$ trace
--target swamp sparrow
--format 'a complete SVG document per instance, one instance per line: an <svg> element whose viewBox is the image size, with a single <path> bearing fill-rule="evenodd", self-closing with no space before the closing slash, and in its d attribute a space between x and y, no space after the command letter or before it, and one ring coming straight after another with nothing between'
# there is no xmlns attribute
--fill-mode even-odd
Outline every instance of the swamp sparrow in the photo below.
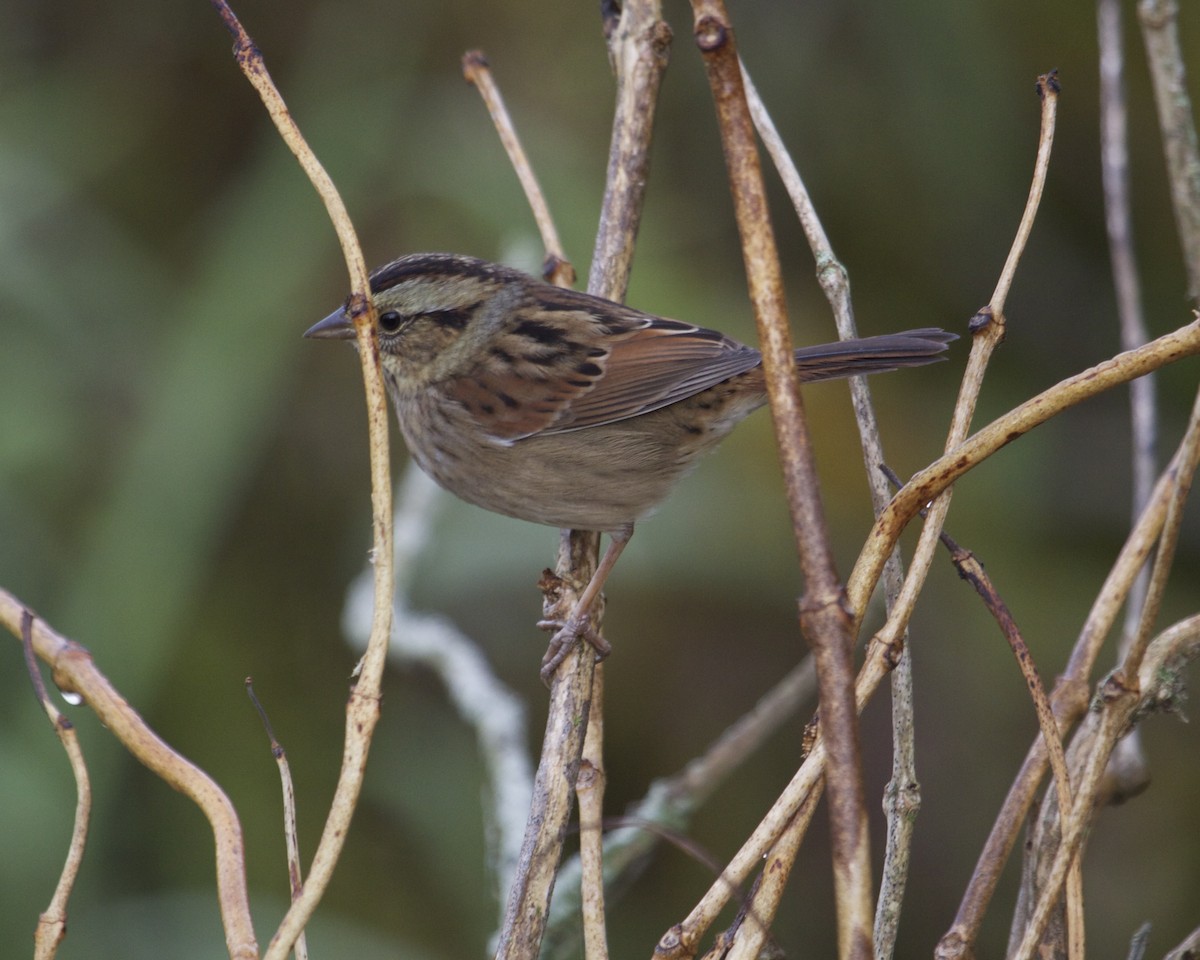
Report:
<svg viewBox="0 0 1200 960"><path fill-rule="evenodd" d="M607 532L612 542L567 621L538 624L556 630L541 672L547 681L579 637L606 654L608 645L588 626L588 613L636 522L652 513L701 455L713 449L739 421L768 401L760 353L715 331L652 315L584 293L547 284L516 270L477 259L445 254L414 254L394 261L371 274L383 373L410 454L442 487L471 503L508 516L557 527ZM929 328L796 349L796 373L802 382L880 372L938 361L955 334ZM311 338L353 339L355 330L343 307L305 332Z"/></svg>

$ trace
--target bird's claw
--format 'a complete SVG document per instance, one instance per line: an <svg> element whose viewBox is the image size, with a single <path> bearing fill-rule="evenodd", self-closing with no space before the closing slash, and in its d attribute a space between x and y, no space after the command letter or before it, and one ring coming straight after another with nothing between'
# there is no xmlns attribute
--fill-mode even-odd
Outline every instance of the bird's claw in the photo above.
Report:
<svg viewBox="0 0 1200 960"><path fill-rule="evenodd" d="M569 617L565 622L557 619L545 619L538 622L537 626L541 629L554 632L542 661L540 675L544 683L549 686L556 670L566 658L577 641L582 640L588 643L595 650L597 662L611 654L611 645L593 626L589 615L585 613L578 616Z"/></svg>

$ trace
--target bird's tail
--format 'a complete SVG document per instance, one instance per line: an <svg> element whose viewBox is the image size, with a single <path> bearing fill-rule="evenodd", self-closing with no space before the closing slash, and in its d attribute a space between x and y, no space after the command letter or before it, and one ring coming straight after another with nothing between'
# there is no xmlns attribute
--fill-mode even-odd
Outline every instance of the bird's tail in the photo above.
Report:
<svg viewBox="0 0 1200 960"><path fill-rule="evenodd" d="M957 335L937 328L924 328L893 334L888 334L799 348L795 350L795 363L801 381L808 382L891 371L898 368L923 365L946 359L944 354L950 342L957 339Z"/></svg>

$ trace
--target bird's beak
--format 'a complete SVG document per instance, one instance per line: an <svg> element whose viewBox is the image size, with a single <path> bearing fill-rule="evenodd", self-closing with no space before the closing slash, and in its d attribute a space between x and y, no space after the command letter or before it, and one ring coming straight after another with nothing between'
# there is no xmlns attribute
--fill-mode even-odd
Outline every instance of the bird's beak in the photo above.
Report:
<svg viewBox="0 0 1200 960"><path fill-rule="evenodd" d="M348 318L344 309L339 309L310 328L304 333L304 337L316 339L352 339L356 336L353 324Z"/></svg>

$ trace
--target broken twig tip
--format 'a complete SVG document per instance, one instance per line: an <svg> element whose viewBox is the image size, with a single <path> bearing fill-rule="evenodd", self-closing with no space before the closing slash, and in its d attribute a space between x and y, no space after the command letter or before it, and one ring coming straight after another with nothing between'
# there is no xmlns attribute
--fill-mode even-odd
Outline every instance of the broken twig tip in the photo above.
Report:
<svg viewBox="0 0 1200 960"><path fill-rule="evenodd" d="M1037 78L1036 87L1039 98L1044 99L1048 93L1058 95L1061 91L1061 85L1058 78L1058 69L1055 68Z"/></svg>

